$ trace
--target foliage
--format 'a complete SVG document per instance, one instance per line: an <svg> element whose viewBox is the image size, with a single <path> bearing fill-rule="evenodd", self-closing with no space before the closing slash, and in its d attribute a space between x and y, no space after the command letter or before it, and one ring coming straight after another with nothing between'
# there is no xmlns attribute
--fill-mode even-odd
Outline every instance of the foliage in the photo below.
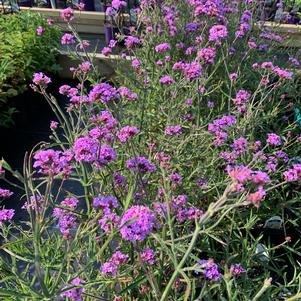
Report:
<svg viewBox="0 0 301 301"><path fill-rule="evenodd" d="M35 13L25 12L18 14L14 14L0 15L0 106L3 107L10 97L15 96L22 92L26 89L27 81L29 81L36 70L42 70L50 72L57 70L56 61L57 52L56 48L59 41L59 29L55 26L49 26L46 21L41 15ZM37 27L40 26L45 29L42 35L37 35ZM7 114L12 110L5 108L8 112L2 114ZM2 126L5 125L1 122Z"/></svg>
<svg viewBox="0 0 301 301"><path fill-rule="evenodd" d="M74 87L63 85L58 92L70 99L65 113L48 90L51 80L44 73L34 73L33 88L43 95L56 114L58 120L51 122L51 143L38 145L25 159L23 174L15 173L3 159L0 174L6 181L6 173L13 173L24 192L21 200L27 219L18 222L13 210L3 208L0 212L0 228L3 241L0 269L1 279L0 295L3 300L178 300L240 300L297 300L300 296L300 190L301 171L300 158L300 127L298 123L300 86L298 79L298 61L293 50L286 48L289 58L285 59L277 47L283 38L277 34L255 26L257 3L251 0L242 2L143 0L136 30L124 40L131 57L120 56L121 64L128 64L118 76L115 85L101 82L89 55L73 72L79 83ZM72 45L78 37L75 31L61 40ZM63 12L62 17L72 26L73 13L70 9ZM12 196L9 190L0 190L3 199ZM84 42L77 40L80 47Z"/></svg>

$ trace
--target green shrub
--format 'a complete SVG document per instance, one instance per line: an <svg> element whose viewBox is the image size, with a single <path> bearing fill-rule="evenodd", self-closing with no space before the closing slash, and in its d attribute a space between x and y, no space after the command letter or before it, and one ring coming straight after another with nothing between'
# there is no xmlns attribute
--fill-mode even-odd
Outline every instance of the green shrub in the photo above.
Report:
<svg viewBox="0 0 301 301"><path fill-rule="evenodd" d="M34 71L38 70L52 72L57 70L56 61L57 51L56 49L59 42L59 38L60 32L58 27L48 25L46 19L39 14L27 12L18 14L0 15L0 126L7 126L11 121L11 116L14 111L12 108L6 108L6 104L9 98L17 95L26 89L26 82L31 78ZM37 28L40 26L46 30L42 35L37 35Z"/></svg>

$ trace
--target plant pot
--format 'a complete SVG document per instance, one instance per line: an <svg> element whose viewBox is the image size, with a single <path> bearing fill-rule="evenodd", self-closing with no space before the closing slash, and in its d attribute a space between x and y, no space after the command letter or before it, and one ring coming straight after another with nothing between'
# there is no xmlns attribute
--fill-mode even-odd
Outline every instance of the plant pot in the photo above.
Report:
<svg viewBox="0 0 301 301"><path fill-rule="evenodd" d="M30 0L25 0L27 1L22 1L18 2L19 6L30 7L34 6L32 5L32 1Z"/></svg>
<svg viewBox="0 0 301 301"><path fill-rule="evenodd" d="M105 24L104 26L104 30L105 38L106 45L109 45L110 40L115 39L117 33L118 35L120 32L118 28L109 24Z"/></svg>
<svg viewBox="0 0 301 301"><path fill-rule="evenodd" d="M109 45L110 40L115 39L116 39L116 35L120 34L121 33L117 26L113 26L110 24L106 24L104 25L104 29L105 39L106 45ZM124 27L123 28L123 33L126 35L130 34L129 33L129 29ZM118 42L119 47L120 46L124 46L124 41L120 41L122 42Z"/></svg>
<svg viewBox="0 0 301 301"><path fill-rule="evenodd" d="M88 11L95 11L95 7L94 0L81 0L80 2L84 3L85 5L85 10Z"/></svg>
<svg viewBox="0 0 301 301"><path fill-rule="evenodd" d="M102 4L102 12L106 12L106 11L109 6L108 6L103 3Z"/></svg>

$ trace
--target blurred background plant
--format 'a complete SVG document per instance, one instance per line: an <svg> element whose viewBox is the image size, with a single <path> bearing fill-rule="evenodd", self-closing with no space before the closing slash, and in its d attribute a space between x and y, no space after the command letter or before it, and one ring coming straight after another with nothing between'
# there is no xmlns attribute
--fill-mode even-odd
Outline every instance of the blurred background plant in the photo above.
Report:
<svg viewBox="0 0 301 301"><path fill-rule="evenodd" d="M45 71L53 73L59 69L56 63L57 54L58 54L57 48L59 44L60 35L60 31L58 27L53 25L49 25L44 17L37 13L23 12L15 14L0 14L0 109L1 115L0 122L0 126L8 126L13 121L12 116L15 112L13 108L10 108L9 99L23 92L28 86L28 82L32 77L33 73L37 70Z"/></svg>

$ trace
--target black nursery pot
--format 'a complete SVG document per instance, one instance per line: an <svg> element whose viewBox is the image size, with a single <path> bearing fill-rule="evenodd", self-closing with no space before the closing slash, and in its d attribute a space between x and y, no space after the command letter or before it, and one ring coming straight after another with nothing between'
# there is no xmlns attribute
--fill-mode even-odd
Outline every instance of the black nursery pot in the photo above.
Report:
<svg viewBox="0 0 301 301"><path fill-rule="evenodd" d="M33 4L31 0L26 0L28 1L20 1L18 2L19 6L30 7L34 6L31 4Z"/></svg>
<svg viewBox="0 0 301 301"><path fill-rule="evenodd" d="M88 11L95 11L95 7L94 0L81 0L80 2L84 3L85 5L85 10Z"/></svg>
<svg viewBox="0 0 301 301"><path fill-rule="evenodd" d="M111 40L116 38L116 35L121 34L121 33L118 27L117 26L113 26L110 24L105 24L104 27L105 39L106 45L110 45L109 44ZM129 29L125 28L124 29L124 34L127 35L129 34ZM120 46L124 46L124 41L120 41L122 42L118 42L119 47Z"/></svg>

